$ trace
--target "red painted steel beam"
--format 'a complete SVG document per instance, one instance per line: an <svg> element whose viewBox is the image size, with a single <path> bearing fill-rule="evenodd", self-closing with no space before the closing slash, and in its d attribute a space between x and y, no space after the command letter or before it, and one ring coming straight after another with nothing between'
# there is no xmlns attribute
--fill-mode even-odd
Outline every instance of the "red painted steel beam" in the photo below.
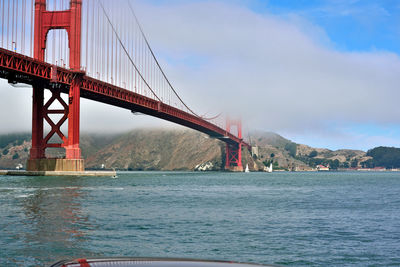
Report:
<svg viewBox="0 0 400 267"><path fill-rule="evenodd" d="M217 126L201 118L161 102L99 80L86 76L81 77L80 91L81 97L127 109L133 111L139 112L173 122L207 134L229 144L241 144L249 148L251 146L240 138ZM38 81L45 84L46 89L54 85L52 81L52 70L55 66L11 51L0 48L0 77L7 79L12 79L17 82L32 84ZM63 68L57 67L56 76L56 81L62 92L68 93L68 89L73 82L81 73Z"/></svg>
<svg viewBox="0 0 400 267"><path fill-rule="evenodd" d="M74 70L80 70L81 32L81 12L82 0L74 0L70 1L70 9L62 11L46 11L46 0L35 0L35 11L34 54L34 58L44 61L44 58L46 46L46 41L48 32L53 29L64 29L67 31L70 51L70 67Z"/></svg>

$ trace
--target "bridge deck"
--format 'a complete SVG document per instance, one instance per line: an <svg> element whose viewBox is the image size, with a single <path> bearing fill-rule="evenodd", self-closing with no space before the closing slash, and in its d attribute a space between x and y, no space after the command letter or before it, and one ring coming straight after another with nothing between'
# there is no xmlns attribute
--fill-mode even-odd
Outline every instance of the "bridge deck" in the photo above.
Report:
<svg viewBox="0 0 400 267"><path fill-rule="evenodd" d="M17 82L32 84L39 81L47 88L57 88L67 94L73 80L76 75L83 75L81 86L81 97L127 109L133 112L138 112L176 123L201 132L230 144L236 144L241 143L249 148L251 146L244 142L239 138L216 125L194 115L161 102L150 98L113 85L87 76L82 72L76 72L49 64L2 48L0 48L0 77L7 79L12 83Z"/></svg>

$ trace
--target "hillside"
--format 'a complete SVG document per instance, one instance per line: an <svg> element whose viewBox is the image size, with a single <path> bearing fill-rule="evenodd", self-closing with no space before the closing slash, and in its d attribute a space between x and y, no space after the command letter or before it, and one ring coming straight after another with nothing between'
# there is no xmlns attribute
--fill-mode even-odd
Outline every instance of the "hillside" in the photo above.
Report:
<svg viewBox="0 0 400 267"><path fill-rule="evenodd" d="M141 129L122 134L107 135L95 134L81 134L81 146L86 168L99 169L104 163L105 168L112 168L130 170L193 170L198 164L209 163L213 170L223 170L224 162L225 144L200 133L189 130ZM306 145L297 144L277 134L269 132L255 132L250 134L250 141L253 146L257 147L252 154L246 149L243 150L243 165L249 164L250 170L262 170L272 162L275 169L308 170L319 164L328 164L335 168L343 168L360 166L364 162L370 162L371 158L365 152L356 150L341 150L333 151L321 148L313 148ZM10 134L8 135L0 135L0 168L6 168L13 169L19 164L25 165L29 154L30 134ZM47 152L52 156L62 156L62 151L54 149Z"/></svg>
<svg viewBox="0 0 400 267"><path fill-rule="evenodd" d="M85 155L87 168L97 168L104 164L108 168L112 167L120 169L141 170L192 170L197 165L208 161L212 162L216 169L220 169L222 165L221 156L223 152L221 144L216 140L207 138L205 135L192 131L185 131L157 130L152 129L148 130L138 130L115 137L109 144L99 147L97 152ZM86 140L91 138L85 135L82 139ZM81 149L86 149L84 144Z"/></svg>
<svg viewBox="0 0 400 267"><path fill-rule="evenodd" d="M193 131L187 130L179 130L179 131L155 129L142 129L123 134L111 135L81 134L81 144L82 154L85 159L85 164L86 168L101 168L102 164L107 168L111 168L131 170L192 170L198 165L205 162L211 162L216 170L222 169L224 149L223 143L217 140L208 138L206 135ZM29 155L30 143L30 136L26 134L24 139L17 142L8 136L8 141L4 141L4 146L0 148L0 168L5 168L12 169L19 164L25 165ZM54 149L46 153L52 156L61 156L60 149Z"/></svg>

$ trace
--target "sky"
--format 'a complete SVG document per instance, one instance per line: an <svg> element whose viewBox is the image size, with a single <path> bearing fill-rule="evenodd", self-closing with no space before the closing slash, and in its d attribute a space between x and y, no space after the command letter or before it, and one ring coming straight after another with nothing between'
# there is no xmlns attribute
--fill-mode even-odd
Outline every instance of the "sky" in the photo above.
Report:
<svg viewBox="0 0 400 267"><path fill-rule="evenodd" d="M343 148L367 150L380 145L400 147L400 30L400 2L395 0L327 0L323 1L311 0L229 0L209 1L197 0L131 0L147 37L166 74L186 103L201 114L217 114L222 111L227 112L234 117L241 117L246 135L254 131L273 131L295 142L334 150ZM128 111L82 99L81 106L81 131L88 132L124 131L142 127L178 127L169 123L146 116L134 116ZM31 126L31 90L27 88L12 88L3 79L0 83L1 132L28 131Z"/></svg>

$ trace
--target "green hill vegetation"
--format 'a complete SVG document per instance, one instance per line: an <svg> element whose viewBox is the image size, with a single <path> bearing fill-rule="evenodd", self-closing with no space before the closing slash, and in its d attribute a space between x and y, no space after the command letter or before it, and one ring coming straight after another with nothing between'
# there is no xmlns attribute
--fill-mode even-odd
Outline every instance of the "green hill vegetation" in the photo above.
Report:
<svg viewBox="0 0 400 267"><path fill-rule="evenodd" d="M224 168L225 150L225 144L222 142L197 132L189 130L141 129L126 133L109 135L103 134L81 134L81 141L82 154L85 159L86 168L97 169L103 165L107 168L114 168L126 170L193 170L198 164L211 163L213 170L220 170ZM356 150L349 150L345 149L334 151L327 149L310 147L302 144L295 143L277 134L269 132L256 132L250 134L246 139L257 149L252 153L243 148L242 161L244 166L249 165L250 170L261 170L273 163L274 169L293 170L310 170L318 165L329 165L331 169L364 167L369 168L377 167L400 168L400 148L378 147L367 152ZM0 135L0 168L8 168L12 169L19 164L25 165L29 155L29 150L31 146L29 133ZM51 157L63 157L62 148L55 151L45 151Z"/></svg>
<svg viewBox="0 0 400 267"><path fill-rule="evenodd" d="M400 168L400 148L389 147L385 147L381 146L370 150L367 152L367 156L373 157L367 161L363 163L363 166L369 168L377 167L394 168Z"/></svg>
<svg viewBox="0 0 400 267"><path fill-rule="evenodd" d="M11 144L17 146L22 145L24 141L30 141L31 137L31 135L27 133L17 133L13 134L8 134L0 135L0 149L4 149L6 147Z"/></svg>

